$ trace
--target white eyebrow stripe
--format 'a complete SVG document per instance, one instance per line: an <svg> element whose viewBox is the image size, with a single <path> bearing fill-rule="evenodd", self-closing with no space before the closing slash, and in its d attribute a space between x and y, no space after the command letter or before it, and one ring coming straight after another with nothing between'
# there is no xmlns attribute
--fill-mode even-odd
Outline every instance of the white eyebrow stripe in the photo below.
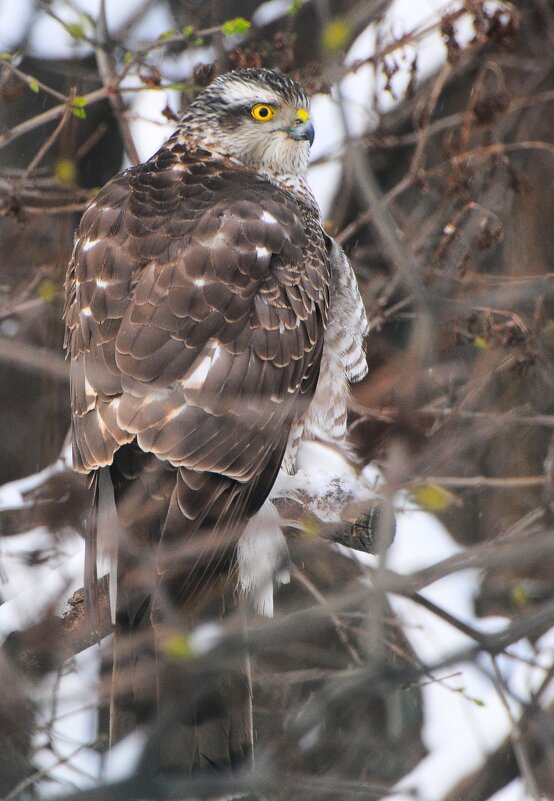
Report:
<svg viewBox="0 0 554 801"><path fill-rule="evenodd" d="M282 102L282 99L268 88L263 89L263 97L259 86L252 85L243 80L233 80L221 86L221 91L223 100L231 104L252 105L260 103L277 106Z"/></svg>
<svg viewBox="0 0 554 801"><path fill-rule="evenodd" d="M271 213L264 209L261 216L261 220L269 224L277 224L277 220L276 219Z"/></svg>
<svg viewBox="0 0 554 801"><path fill-rule="evenodd" d="M256 253L258 258L263 258L269 256L272 252L265 247L261 246L256 246Z"/></svg>

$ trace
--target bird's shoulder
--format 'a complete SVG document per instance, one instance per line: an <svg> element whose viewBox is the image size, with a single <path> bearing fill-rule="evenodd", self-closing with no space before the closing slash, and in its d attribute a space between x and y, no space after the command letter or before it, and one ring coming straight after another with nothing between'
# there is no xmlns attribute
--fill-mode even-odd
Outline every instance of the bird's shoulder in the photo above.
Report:
<svg viewBox="0 0 554 801"><path fill-rule="evenodd" d="M84 213L78 231L77 242L86 245L86 241L109 240L126 241L131 248L130 238L140 239L140 247L135 248L137 257L146 256L143 249L144 240L156 234L163 234L165 239L186 242L189 232L202 222L212 221L212 228L225 217L234 217L241 223L257 223L256 232L286 230L289 239L298 240L304 234L310 213L292 193L271 183L263 176L230 158L216 157L207 151L199 150L189 152L175 147L163 148L149 160L129 168L112 178L100 191Z"/></svg>
<svg viewBox="0 0 554 801"><path fill-rule="evenodd" d="M131 297L139 301L146 291L150 298L153 285L163 295L171 285L173 302L178 304L181 296L184 306L178 313L189 313L196 299L206 312L229 299L219 297L222 293L253 297L261 288L271 296L284 286L302 285L305 297L315 301L326 300L330 278L329 257L321 227L315 215L289 192L273 185L261 176L230 160L214 158L204 151L191 153L174 147L165 147L148 161L125 170L107 183L86 210L79 227L66 285L66 319L71 330L79 323L75 314L80 314L85 329L91 320L100 325L123 318Z"/></svg>
<svg viewBox="0 0 554 801"><path fill-rule="evenodd" d="M201 279L207 269L216 279L229 280L233 275L240 285L266 275L270 269L286 282L291 280L290 267L310 270L312 281L321 289L328 281L329 259L318 217L290 192L272 184L263 177L230 159L215 158L203 150L192 153L170 147L161 149L151 160L130 168L114 177L103 187L84 213L78 231L68 278L68 296L72 295L74 281L82 287L80 295L95 294L99 281L116 285L116 293L122 295L134 286L146 266L154 262L161 269L180 263L180 271Z"/></svg>

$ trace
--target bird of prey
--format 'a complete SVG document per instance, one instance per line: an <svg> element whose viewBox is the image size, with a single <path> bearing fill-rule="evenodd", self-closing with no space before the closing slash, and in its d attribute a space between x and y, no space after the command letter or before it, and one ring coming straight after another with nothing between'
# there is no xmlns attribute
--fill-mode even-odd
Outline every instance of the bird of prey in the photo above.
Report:
<svg viewBox="0 0 554 801"><path fill-rule="evenodd" d="M345 433L348 381L359 381L367 371L362 342L368 326L352 268L340 247L325 232L306 177L313 132L307 93L297 82L276 70L246 69L218 76L189 106L171 138L148 161L120 172L100 191L82 216L66 281L66 346L71 358L71 391L74 468L91 474L97 503L98 546L88 539L88 581L94 583L97 557L112 537L112 587L117 576L117 627L124 636L147 625L156 631L150 657L159 653L164 630L180 619L192 626L213 586L251 595L257 610L271 613L273 575L281 569L285 547L272 499L282 474L294 475L297 450L303 438L342 439ZM227 747L201 742L195 733L188 764L235 763L249 746L244 715ZM136 688L120 692L120 719L137 700ZM119 723L111 733L115 740L130 727ZM109 510L116 500L117 520Z"/></svg>

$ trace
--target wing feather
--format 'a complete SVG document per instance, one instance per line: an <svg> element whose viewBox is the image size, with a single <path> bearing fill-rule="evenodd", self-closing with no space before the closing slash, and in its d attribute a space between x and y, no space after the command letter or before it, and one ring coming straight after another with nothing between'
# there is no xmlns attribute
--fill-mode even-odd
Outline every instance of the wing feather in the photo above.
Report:
<svg viewBox="0 0 554 801"><path fill-rule="evenodd" d="M267 496L280 466L293 421L301 417L315 391L329 306L330 265L326 246L314 212L298 203L292 196L234 164L160 152L154 159L118 175L99 193L82 218L66 287L67 346L72 355L72 392L75 465L86 472L111 463L118 500L124 486L136 483L124 514L138 526L133 507L151 494L154 478L136 477L145 468L154 476L156 460L161 460L163 481L156 480L166 502L152 498L152 519L142 525L169 540L183 532L182 517L187 518L187 535L207 525L220 535L258 510Z"/></svg>

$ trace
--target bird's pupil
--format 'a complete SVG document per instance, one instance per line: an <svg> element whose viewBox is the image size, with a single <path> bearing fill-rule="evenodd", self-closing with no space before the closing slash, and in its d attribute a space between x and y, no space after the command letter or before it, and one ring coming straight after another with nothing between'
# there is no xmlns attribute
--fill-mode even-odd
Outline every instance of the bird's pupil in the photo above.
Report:
<svg viewBox="0 0 554 801"><path fill-rule="evenodd" d="M259 116L263 117L267 117L269 112L267 108L261 108L259 111Z"/></svg>

